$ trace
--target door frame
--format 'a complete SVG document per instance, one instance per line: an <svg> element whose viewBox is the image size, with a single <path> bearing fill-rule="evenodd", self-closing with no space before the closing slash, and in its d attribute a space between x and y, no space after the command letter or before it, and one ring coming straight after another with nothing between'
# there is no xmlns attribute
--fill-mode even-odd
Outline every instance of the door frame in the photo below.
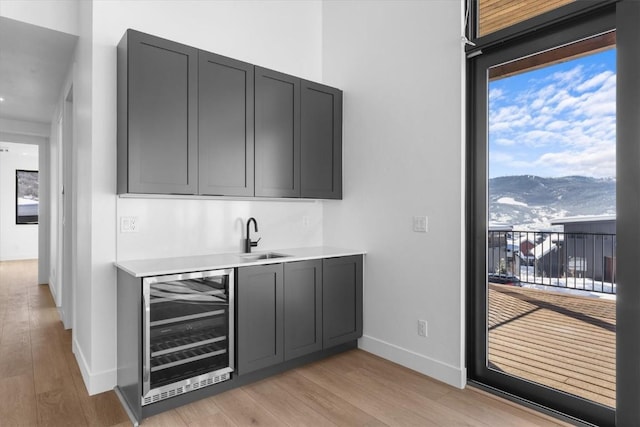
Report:
<svg viewBox="0 0 640 427"><path fill-rule="evenodd" d="M637 264L640 257L640 221L637 216L640 209L640 167L640 120L640 82L637 77L640 73L640 25L640 2L624 0L616 4L617 48L617 160L617 208L617 270L618 294L616 310L617 322L617 345L616 362L617 366L616 393L617 406L616 413L616 426L635 426L640 418L640 406L638 402L640 395L640 370L637 365L640 352L640 287L637 282Z"/></svg>
<svg viewBox="0 0 640 427"><path fill-rule="evenodd" d="M474 55L470 55L467 71L468 114L467 119L467 230L468 242L467 265L467 364L469 382L499 393L519 402L554 415L567 418L573 422L583 420L604 426L615 425L616 410L544 386L496 372L487 367L487 337L486 320L487 298L486 284L487 272L486 268L487 216L487 155L488 79L486 71L490 67L571 43L616 29L616 5L608 4L600 10L551 25L543 30L535 31L531 34L476 50Z"/></svg>
<svg viewBox="0 0 640 427"><path fill-rule="evenodd" d="M74 216L77 205L74 188L77 156L75 146L73 120L74 116L73 103L73 85L66 91L61 114L59 162L60 167L59 174L60 184L58 190L59 231L58 238L59 255L58 266L61 295L61 310L64 329L72 329L74 325L75 313L75 294L76 278L74 261L76 257L75 232L76 222Z"/></svg>

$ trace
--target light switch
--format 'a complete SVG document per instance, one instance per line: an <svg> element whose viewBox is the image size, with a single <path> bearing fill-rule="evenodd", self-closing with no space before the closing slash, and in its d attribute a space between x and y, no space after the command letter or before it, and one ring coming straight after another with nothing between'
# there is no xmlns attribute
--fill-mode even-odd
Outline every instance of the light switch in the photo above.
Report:
<svg viewBox="0 0 640 427"><path fill-rule="evenodd" d="M414 216L413 219L413 231L416 232L427 232L428 230L428 217L426 216Z"/></svg>

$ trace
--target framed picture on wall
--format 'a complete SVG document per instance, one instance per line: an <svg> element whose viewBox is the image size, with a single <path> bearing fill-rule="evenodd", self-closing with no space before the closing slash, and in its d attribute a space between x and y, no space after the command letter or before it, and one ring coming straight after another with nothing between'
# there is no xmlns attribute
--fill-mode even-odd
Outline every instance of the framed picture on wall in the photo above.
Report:
<svg viewBox="0 0 640 427"><path fill-rule="evenodd" d="M39 184L38 171L28 170L16 170L16 224L38 224L39 194L38 188Z"/></svg>

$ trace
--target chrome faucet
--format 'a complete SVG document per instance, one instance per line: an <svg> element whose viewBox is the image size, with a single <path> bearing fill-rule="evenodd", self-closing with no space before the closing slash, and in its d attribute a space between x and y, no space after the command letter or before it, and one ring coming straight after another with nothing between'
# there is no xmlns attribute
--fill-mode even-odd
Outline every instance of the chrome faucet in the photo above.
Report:
<svg viewBox="0 0 640 427"><path fill-rule="evenodd" d="M260 237L257 241L252 241L250 235L250 223L253 222L254 226L254 232L258 232L258 228L256 219L252 217L247 221L246 228L245 251L247 253L251 253L251 248L253 247L257 247L258 243L261 239Z"/></svg>

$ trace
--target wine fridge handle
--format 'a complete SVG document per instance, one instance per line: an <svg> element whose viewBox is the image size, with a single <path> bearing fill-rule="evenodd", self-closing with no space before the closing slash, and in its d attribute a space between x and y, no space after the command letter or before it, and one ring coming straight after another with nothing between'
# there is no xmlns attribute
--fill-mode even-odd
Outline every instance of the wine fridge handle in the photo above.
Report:
<svg viewBox="0 0 640 427"><path fill-rule="evenodd" d="M144 311L143 316L143 326L142 330L143 334L143 344L142 348L143 356L143 396L146 396L149 392L151 388L150 386L151 364L150 360L151 356L150 341L150 284L146 282L143 286L143 307Z"/></svg>

